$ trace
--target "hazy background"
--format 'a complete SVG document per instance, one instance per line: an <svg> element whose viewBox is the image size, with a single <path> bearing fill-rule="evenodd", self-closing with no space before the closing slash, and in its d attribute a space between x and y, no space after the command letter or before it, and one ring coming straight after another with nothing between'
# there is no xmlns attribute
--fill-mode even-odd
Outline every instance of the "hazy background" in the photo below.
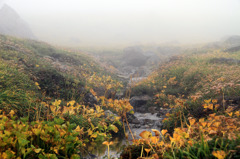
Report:
<svg viewBox="0 0 240 159"><path fill-rule="evenodd" d="M177 41L181 43L193 43L215 41L225 36L234 35L240 35L240 0L7 0L6 3L17 11L23 19L27 22L38 39L61 45L69 45L82 47L87 46L102 46L106 47L139 44L143 44L158 43L172 41ZM3 1L0 0L0 6Z"/></svg>

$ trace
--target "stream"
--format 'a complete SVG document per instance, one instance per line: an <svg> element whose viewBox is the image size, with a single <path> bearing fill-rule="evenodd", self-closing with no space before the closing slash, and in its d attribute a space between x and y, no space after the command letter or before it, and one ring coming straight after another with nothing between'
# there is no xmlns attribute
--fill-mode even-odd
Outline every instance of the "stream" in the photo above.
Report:
<svg viewBox="0 0 240 159"><path fill-rule="evenodd" d="M155 129L160 130L162 118L158 117L157 114L158 113L151 114L153 113L142 113L136 112L134 115L139 122L138 124L129 123L129 125L131 129L135 139L139 139L140 138L139 134L144 130L151 131L151 129ZM107 150L107 146L100 144L100 145L92 147L88 147L90 153L95 155L90 155L86 156L85 159L100 159L105 158L107 159L108 152ZM110 156L114 158L118 158L119 157L123 147L128 144L124 136L123 138L116 138L113 140L114 144L110 146ZM131 143L132 137L127 127L126 128L129 139L129 143Z"/></svg>

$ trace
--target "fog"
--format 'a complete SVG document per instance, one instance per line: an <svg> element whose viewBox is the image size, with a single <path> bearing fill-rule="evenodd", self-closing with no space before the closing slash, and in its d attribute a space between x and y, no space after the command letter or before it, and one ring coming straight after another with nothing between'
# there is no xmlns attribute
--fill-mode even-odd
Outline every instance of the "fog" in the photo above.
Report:
<svg viewBox="0 0 240 159"><path fill-rule="evenodd" d="M157 44L162 42L177 41L181 43L194 43L216 41L223 37L233 35L240 35L240 0L9 0L5 2L17 11L23 19L27 22L38 39L52 43L62 45L67 45L83 47L86 46L104 46L104 47L129 45L136 44L149 44L153 43ZM3 1L0 1L1 6Z"/></svg>

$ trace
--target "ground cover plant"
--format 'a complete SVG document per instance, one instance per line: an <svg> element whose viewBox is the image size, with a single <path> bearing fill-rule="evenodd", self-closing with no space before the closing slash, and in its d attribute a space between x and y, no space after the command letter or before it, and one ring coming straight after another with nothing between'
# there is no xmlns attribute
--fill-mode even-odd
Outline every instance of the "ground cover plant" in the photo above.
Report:
<svg viewBox="0 0 240 159"><path fill-rule="evenodd" d="M34 41L19 39L0 35L0 152L0 158L10 159L15 158L80 158L89 153L90 145L105 146L108 152L107 158L111 158L109 152L113 143L113 135L125 134L126 140L132 138L131 144L125 147L121 155L122 158L216 158L240 158L240 144L240 82L239 78L240 72L240 52L225 52L221 50L205 50L195 54L190 53L176 56L164 63L146 79L129 88L128 96L147 94L154 98L149 104L158 108L166 108L170 110L164 117L162 130L143 131L140 135L141 139L135 139L128 122L128 113L135 114L127 97L116 99L115 96L126 86L113 74L108 72L86 55L66 49L53 47L47 44ZM127 128L131 136L126 135Z"/></svg>
<svg viewBox="0 0 240 159"><path fill-rule="evenodd" d="M133 141L133 144L125 149L126 153L122 153L122 158L213 158L239 158L239 152L240 139L239 132L240 128L239 107L240 86L239 75L240 71L239 58L239 52L224 52L220 50L215 50L198 54L190 54L180 55L162 65L146 79L136 84L132 91L134 95L145 94L146 91L154 96L151 104L159 108L167 108L171 110L167 113L163 122L162 130L143 131L140 135L141 139Z"/></svg>

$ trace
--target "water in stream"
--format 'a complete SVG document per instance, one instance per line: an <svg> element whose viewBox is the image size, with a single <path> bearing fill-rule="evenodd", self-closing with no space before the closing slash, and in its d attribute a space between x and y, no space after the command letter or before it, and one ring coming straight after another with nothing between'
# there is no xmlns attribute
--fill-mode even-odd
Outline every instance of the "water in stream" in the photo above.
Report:
<svg viewBox="0 0 240 159"><path fill-rule="evenodd" d="M139 123L140 124L129 124L134 135L135 140L136 139L140 138L139 134L144 130L151 131L151 129L156 129L160 130L160 129L162 118L157 117L157 113L154 114L150 113L138 113L138 112L133 115L138 119ZM110 146L110 153L111 157L117 158L119 157L122 150L123 145L127 145L127 142L124 137L122 138L115 138L113 142L114 142L114 144ZM107 146L100 144L100 145L92 147L89 151L92 154L96 155L98 159L107 158ZM128 131L129 140L133 140L132 139L131 135ZM94 157L91 158L89 155L86 159L93 159ZM126 129L127 131L127 126Z"/></svg>

